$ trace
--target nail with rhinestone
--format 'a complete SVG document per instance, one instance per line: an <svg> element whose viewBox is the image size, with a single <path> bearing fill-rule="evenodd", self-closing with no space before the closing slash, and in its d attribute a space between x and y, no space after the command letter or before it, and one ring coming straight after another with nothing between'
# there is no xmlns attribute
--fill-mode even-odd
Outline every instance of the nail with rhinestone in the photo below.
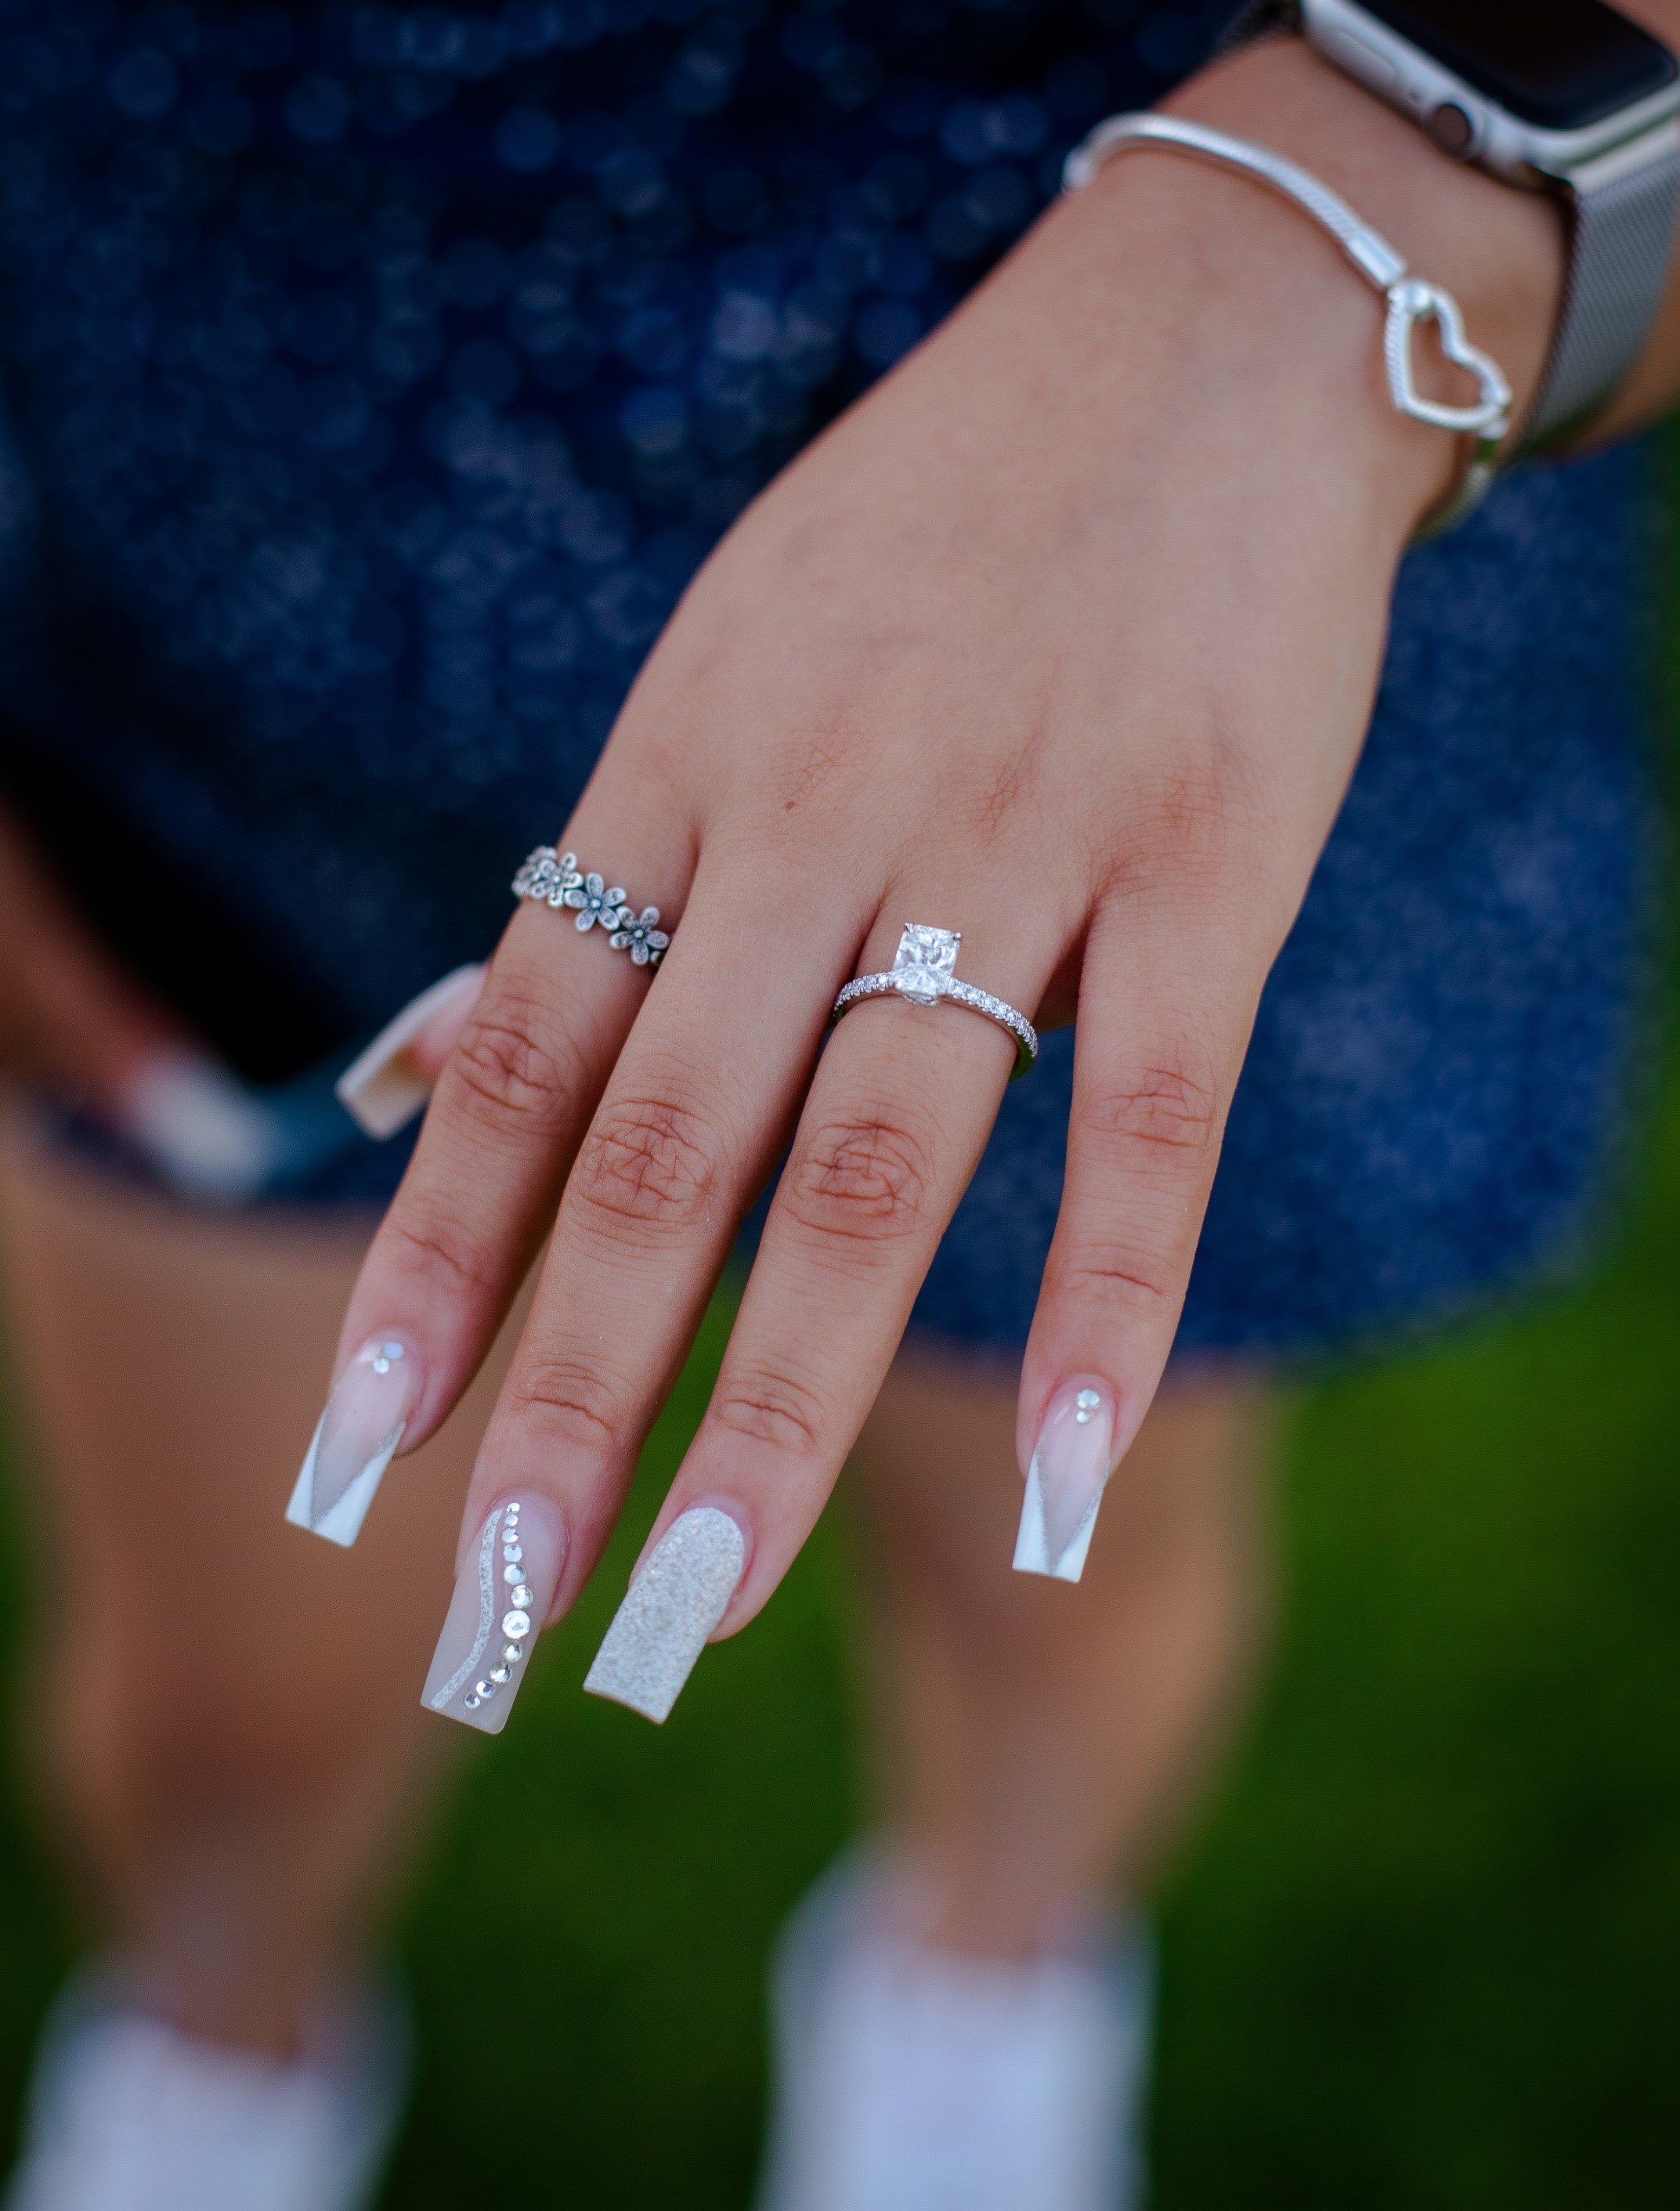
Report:
<svg viewBox="0 0 1680 2211"><path fill-rule="evenodd" d="M367 1136L380 1142L394 1135L424 1108L444 1063L464 1027L482 990L487 968L479 963L458 968L415 997L396 1015L339 1077L334 1090L340 1102Z"/></svg>
<svg viewBox="0 0 1680 2211"><path fill-rule="evenodd" d="M1065 1382L1049 1401L1031 1461L1013 1564L1015 1569L1077 1583L1081 1578L1104 1487L1112 1470L1116 1421L1114 1396L1108 1386L1088 1377Z"/></svg>
<svg viewBox="0 0 1680 2211"><path fill-rule="evenodd" d="M559 1582L567 1548L566 1527L558 1509L544 1498L528 1496L505 1500L491 1510L458 1570L455 1590L422 1696L428 1708L490 1733L500 1732L524 1675L527 1643L548 1617Z"/></svg>
<svg viewBox="0 0 1680 2211"><path fill-rule="evenodd" d="M397 1450L423 1389L424 1365L412 1338L400 1331L384 1331L365 1342L344 1370L321 1417L287 1508L287 1520L345 1547L354 1544L390 1461Z"/></svg>
<svg viewBox="0 0 1680 2211"><path fill-rule="evenodd" d="M666 1719L702 1650L728 1608L745 1566L746 1546L741 1526L731 1515L713 1505L688 1509L673 1522L632 1582L583 1685L592 1693L625 1704L658 1723Z"/></svg>

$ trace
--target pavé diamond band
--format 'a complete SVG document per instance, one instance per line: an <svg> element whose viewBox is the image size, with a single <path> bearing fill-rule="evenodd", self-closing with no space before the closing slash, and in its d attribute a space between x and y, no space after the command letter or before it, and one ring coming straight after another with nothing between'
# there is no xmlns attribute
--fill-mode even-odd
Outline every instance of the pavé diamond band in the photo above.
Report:
<svg viewBox="0 0 1680 2211"><path fill-rule="evenodd" d="M836 1021L853 1005L869 998L895 994L919 1005L932 1005L943 1000L981 1014L1008 1030L1016 1041L1016 1057L1011 1080L1027 1072L1038 1053L1038 1037L1033 1025L1018 1010L992 994L958 980L954 971L961 933L914 924L904 926L892 970L859 977L845 986L835 1002L832 1017Z"/></svg>
<svg viewBox="0 0 1680 2211"><path fill-rule="evenodd" d="M575 852L559 853L552 845L539 845L529 855L512 880L513 895L575 911L577 930L585 933L598 925L614 949L627 952L637 966L656 966L670 940L668 933L658 928L661 910L651 905L636 912L622 887L608 887L601 874L579 871Z"/></svg>

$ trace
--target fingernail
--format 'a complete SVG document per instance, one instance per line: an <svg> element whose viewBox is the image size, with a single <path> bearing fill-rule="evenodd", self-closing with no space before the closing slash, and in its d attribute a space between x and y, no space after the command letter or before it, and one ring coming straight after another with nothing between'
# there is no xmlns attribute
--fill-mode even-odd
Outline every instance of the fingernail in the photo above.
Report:
<svg viewBox="0 0 1680 2211"><path fill-rule="evenodd" d="M197 1052L176 1051L156 1054L142 1063L126 1083L119 1112L125 1133L169 1186L192 1198L234 1203L257 1193L279 1160L285 1144L276 1116L218 1063Z"/></svg>
<svg viewBox="0 0 1680 2211"><path fill-rule="evenodd" d="M422 1695L428 1708L488 1733L500 1732L527 1667L527 1654L553 1603L567 1548L567 1528L557 1509L544 1498L524 1495L494 1507L458 1572L453 1596Z"/></svg>
<svg viewBox="0 0 1680 2211"><path fill-rule="evenodd" d="M1107 1387L1087 1377L1065 1382L1048 1403L1030 1464L1013 1564L1015 1569L1074 1582L1081 1578L1103 1490L1111 1471L1115 1425L1115 1402Z"/></svg>
<svg viewBox="0 0 1680 2211"><path fill-rule="evenodd" d="M424 1384L423 1362L411 1340L392 1331L373 1336L361 1348L342 1375L319 1420L286 1511L287 1520L347 1548L355 1542L389 1463L399 1446Z"/></svg>
<svg viewBox="0 0 1680 2211"><path fill-rule="evenodd" d="M707 1640L723 1617L744 1569L746 1548L741 1527L728 1512L703 1505L686 1511L672 1523L630 1586L595 1657L584 1686L591 1693L622 1703L658 1723L667 1717Z"/></svg>
<svg viewBox="0 0 1680 2211"><path fill-rule="evenodd" d="M395 1134L426 1106L440 1069L475 1005L487 972L483 964L474 964L454 970L403 1008L338 1078L334 1092L349 1113L371 1138L383 1140Z"/></svg>

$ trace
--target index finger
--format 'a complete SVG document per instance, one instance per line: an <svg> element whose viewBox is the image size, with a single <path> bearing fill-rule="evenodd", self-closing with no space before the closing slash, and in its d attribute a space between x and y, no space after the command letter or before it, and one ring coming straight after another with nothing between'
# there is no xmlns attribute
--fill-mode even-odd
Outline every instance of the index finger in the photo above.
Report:
<svg viewBox="0 0 1680 2211"><path fill-rule="evenodd" d="M552 1222L559 1193L588 1117L647 991L649 970L601 942L608 929L592 925L613 880L594 903L559 910L528 902L511 921L466 1026L440 1073L412 1161L370 1249L345 1316L333 1389L288 1506L288 1518L343 1544L353 1542L391 1457L433 1433L476 1370ZM616 812L611 792L592 795L572 829L582 851L639 850L638 885L661 879L683 890L692 859L670 824L597 828Z"/></svg>

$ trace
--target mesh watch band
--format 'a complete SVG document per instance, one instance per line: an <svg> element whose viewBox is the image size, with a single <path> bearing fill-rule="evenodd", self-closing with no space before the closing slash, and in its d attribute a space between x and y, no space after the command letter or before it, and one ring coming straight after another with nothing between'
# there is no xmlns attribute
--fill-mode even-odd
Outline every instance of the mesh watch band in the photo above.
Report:
<svg viewBox="0 0 1680 2211"><path fill-rule="evenodd" d="M1581 429L1608 403L1637 360L1665 290L1680 203L1680 123L1670 122L1550 182L1568 205L1572 232L1563 302L1537 391L1501 459L1511 459L1560 441L1568 432ZM1247 0L1234 14L1215 51L1225 54L1261 39L1304 30L1299 0ZM1472 468L1458 495L1433 523L1432 531L1452 526L1472 510L1491 482L1492 470Z"/></svg>
<svg viewBox="0 0 1680 2211"><path fill-rule="evenodd" d="M1641 351L1665 288L1680 198L1680 124L1671 123L1572 172L1564 181L1571 201L1572 239L1562 307L1539 390L1518 436L1519 451L1551 442L1610 398Z"/></svg>

